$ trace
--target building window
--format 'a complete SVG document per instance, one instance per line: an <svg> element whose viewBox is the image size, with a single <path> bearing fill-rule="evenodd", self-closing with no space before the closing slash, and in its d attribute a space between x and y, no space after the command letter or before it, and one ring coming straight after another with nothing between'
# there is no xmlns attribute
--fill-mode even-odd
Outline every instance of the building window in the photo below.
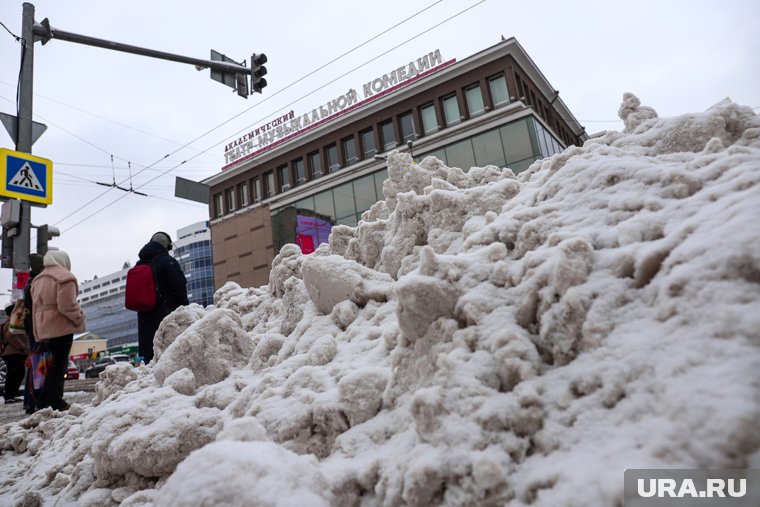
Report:
<svg viewBox="0 0 760 507"><path fill-rule="evenodd" d="M218 218L219 217L223 216L224 212L223 193L219 193L214 195L214 216Z"/></svg>
<svg viewBox="0 0 760 507"><path fill-rule="evenodd" d="M287 164L278 168L277 170L281 191L284 192L290 189L291 185L290 180L289 168Z"/></svg>
<svg viewBox="0 0 760 507"><path fill-rule="evenodd" d="M311 172L312 178L316 179L322 176L322 172L320 154L317 150L307 155L309 166Z"/></svg>
<svg viewBox="0 0 760 507"><path fill-rule="evenodd" d="M374 135L374 131L370 128L361 132L361 138L362 148L364 155L364 159L371 159L376 153Z"/></svg>
<svg viewBox="0 0 760 507"><path fill-rule="evenodd" d="M329 173L332 173L340 169L340 166L338 158L337 146L334 143L326 148L327 164Z"/></svg>
<svg viewBox="0 0 760 507"><path fill-rule="evenodd" d="M250 202L249 197L249 189L247 183L243 183L238 186L238 190L240 203L241 208L248 206Z"/></svg>
<svg viewBox="0 0 760 507"><path fill-rule="evenodd" d="M422 120L423 131L426 135L435 132L440 129L439 128L434 104L429 104L424 106L420 109Z"/></svg>
<svg viewBox="0 0 760 507"><path fill-rule="evenodd" d="M446 146L445 150L448 167L457 167L461 169L465 172L468 172L471 167L475 166L475 159L471 139L465 139L465 140Z"/></svg>
<svg viewBox="0 0 760 507"><path fill-rule="evenodd" d="M257 177L253 179L253 192L254 202L261 202L263 195L261 178Z"/></svg>
<svg viewBox="0 0 760 507"><path fill-rule="evenodd" d="M475 164L479 167L484 167L488 165L494 165L500 167L506 166L506 161L500 135L498 130L492 130L473 137L472 141L475 158Z"/></svg>
<svg viewBox="0 0 760 507"><path fill-rule="evenodd" d="M305 167L303 159L299 158L293 162L295 172L296 180L296 186L300 185L306 182L306 178Z"/></svg>
<svg viewBox="0 0 760 507"><path fill-rule="evenodd" d="M470 118L484 113L485 111L484 103L480 85L476 84L465 89L465 94Z"/></svg>
<svg viewBox="0 0 760 507"><path fill-rule="evenodd" d="M527 120L522 120L504 126L499 129L506 154L507 162L511 169L513 164L526 159L532 161L537 152L534 147Z"/></svg>
<svg viewBox="0 0 760 507"><path fill-rule="evenodd" d="M399 121L403 143L416 140L416 135L414 125L413 116L411 112L407 112L399 116Z"/></svg>
<svg viewBox="0 0 760 507"><path fill-rule="evenodd" d="M448 126L456 124L461 121L458 103L456 95L451 95L444 98L442 101L445 123Z"/></svg>
<svg viewBox="0 0 760 507"><path fill-rule="evenodd" d="M236 208L235 190L236 189L232 188L225 191L226 197L227 211L230 212L234 211Z"/></svg>
<svg viewBox="0 0 760 507"><path fill-rule="evenodd" d="M380 124L381 142L383 146L383 150L386 151L396 148L397 144L395 130L392 120L390 120Z"/></svg>
<svg viewBox="0 0 760 507"><path fill-rule="evenodd" d="M275 195L276 192L274 172L270 172L266 173L265 177L266 189L265 189L267 197L271 197Z"/></svg>
<svg viewBox="0 0 760 507"><path fill-rule="evenodd" d="M509 102L505 76L502 74L489 79L489 86L494 106L498 106L506 104Z"/></svg>
<svg viewBox="0 0 760 507"><path fill-rule="evenodd" d="M347 166L357 163L358 159L355 140L353 136L343 139L341 142L346 163Z"/></svg>
<svg viewBox="0 0 760 507"><path fill-rule="evenodd" d="M356 208L354 198L354 194L351 181L332 189L335 205L335 212L338 223L343 223L343 219L348 217L355 218Z"/></svg>

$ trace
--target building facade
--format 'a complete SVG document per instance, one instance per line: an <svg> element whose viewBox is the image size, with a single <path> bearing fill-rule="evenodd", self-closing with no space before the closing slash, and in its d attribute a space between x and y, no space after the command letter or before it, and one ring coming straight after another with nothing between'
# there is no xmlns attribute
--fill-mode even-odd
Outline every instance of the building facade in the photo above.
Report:
<svg viewBox="0 0 760 507"><path fill-rule="evenodd" d="M136 345L138 341L137 314L124 308L127 272L130 266L125 265L123 269L109 275L81 283L79 301L85 313L87 330L106 339L108 348ZM213 303L214 283L213 279L210 236L207 221L201 221L178 230L171 254L177 259L186 277L189 302L206 306Z"/></svg>
<svg viewBox="0 0 760 507"><path fill-rule="evenodd" d="M190 303L196 303L205 307L213 303L214 285L211 240L210 232L207 221L201 221L178 230L172 253L179 263L187 280L188 299Z"/></svg>
<svg viewBox="0 0 760 507"><path fill-rule="evenodd" d="M107 340L107 347L137 343L137 316L135 312L128 310L124 307L127 272L130 266L125 265L123 269L111 274L80 283L80 289L79 302L85 314L87 331L94 333Z"/></svg>
<svg viewBox="0 0 760 507"><path fill-rule="evenodd" d="M353 90L303 116L291 112L258 127L224 147L226 164L221 172L203 181L210 187L209 207L215 281L220 285L231 279L243 286L266 285L273 257L285 243L297 243L306 254L328 239L332 225L356 226L362 213L383 197L382 184L387 175L382 154L395 150L410 151L416 161L433 154L450 166L467 170L473 166L509 167L517 174L535 161L581 143L589 137L521 46L513 37L459 62L444 59L439 51L431 52L363 85L361 93Z"/></svg>

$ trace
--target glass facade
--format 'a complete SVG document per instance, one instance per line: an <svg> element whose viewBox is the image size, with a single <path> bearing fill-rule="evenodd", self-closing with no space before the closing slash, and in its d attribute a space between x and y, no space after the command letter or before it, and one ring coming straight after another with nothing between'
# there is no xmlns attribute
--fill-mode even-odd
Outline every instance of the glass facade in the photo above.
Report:
<svg viewBox="0 0 760 507"><path fill-rule="evenodd" d="M356 226L363 212L369 209L374 203L384 198L382 192L382 183L387 177L387 170L383 169L303 199L272 212L275 250L279 250L286 243L297 243L304 253L311 253L322 243L327 243L332 226L339 224Z"/></svg>
<svg viewBox="0 0 760 507"><path fill-rule="evenodd" d="M118 291L102 296L95 300L80 304L86 316L86 322L87 330L107 340L107 347L136 343L138 339L137 318L136 313L124 307L124 286Z"/></svg>
<svg viewBox="0 0 760 507"><path fill-rule="evenodd" d="M182 246L178 246L173 252L183 271L187 280L188 299L190 303L197 303L205 307L213 303L214 285L212 255L211 243L210 239L198 240Z"/></svg>
<svg viewBox="0 0 760 507"><path fill-rule="evenodd" d="M488 165L495 165L501 167L508 167L517 173L528 168L533 161L558 153L564 150L561 144L533 117L527 117L495 129L484 132L437 150L421 154L418 160L431 155L443 160L449 167L458 167L465 171L474 166L481 167Z"/></svg>

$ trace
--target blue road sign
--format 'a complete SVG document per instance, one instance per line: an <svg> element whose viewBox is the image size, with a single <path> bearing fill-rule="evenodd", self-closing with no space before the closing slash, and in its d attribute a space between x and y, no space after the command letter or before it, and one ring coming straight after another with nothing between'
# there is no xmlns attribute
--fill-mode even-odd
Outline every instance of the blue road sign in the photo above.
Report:
<svg viewBox="0 0 760 507"><path fill-rule="evenodd" d="M21 152L0 148L0 196L20 199L43 204L52 204L52 161Z"/></svg>

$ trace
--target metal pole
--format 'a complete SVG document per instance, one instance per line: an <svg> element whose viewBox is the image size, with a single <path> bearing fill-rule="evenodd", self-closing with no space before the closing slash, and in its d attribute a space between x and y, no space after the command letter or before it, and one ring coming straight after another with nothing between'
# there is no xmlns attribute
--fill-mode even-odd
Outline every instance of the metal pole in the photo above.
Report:
<svg viewBox="0 0 760 507"><path fill-rule="evenodd" d="M206 60L178 55L165 52L97 38L65 31L50 26L46 19L43 23L34 25L34 33L43 38L43 43L47 42L48 38L71 42L118 51L198 66L224 72L251 74L251 68L224 61Z"/></svg>
<svg viewBox="0 0 760 507"><path fill-rule="evenodd" d="M33 29L35 7L30 3L24 3L22 18L22 47L18 110L17 114L18 122L16 145L17 151L31 154L32 143L33 87L34 39ZM19 277L20 273L28 273L30 269L29 260L30 247L31 207L30 203L22 200L21 204L20 223L18 227L19 232L13 241L14 248L13 257L13 274L12 289L15 297L20 297L25 279Z"/></svg>

